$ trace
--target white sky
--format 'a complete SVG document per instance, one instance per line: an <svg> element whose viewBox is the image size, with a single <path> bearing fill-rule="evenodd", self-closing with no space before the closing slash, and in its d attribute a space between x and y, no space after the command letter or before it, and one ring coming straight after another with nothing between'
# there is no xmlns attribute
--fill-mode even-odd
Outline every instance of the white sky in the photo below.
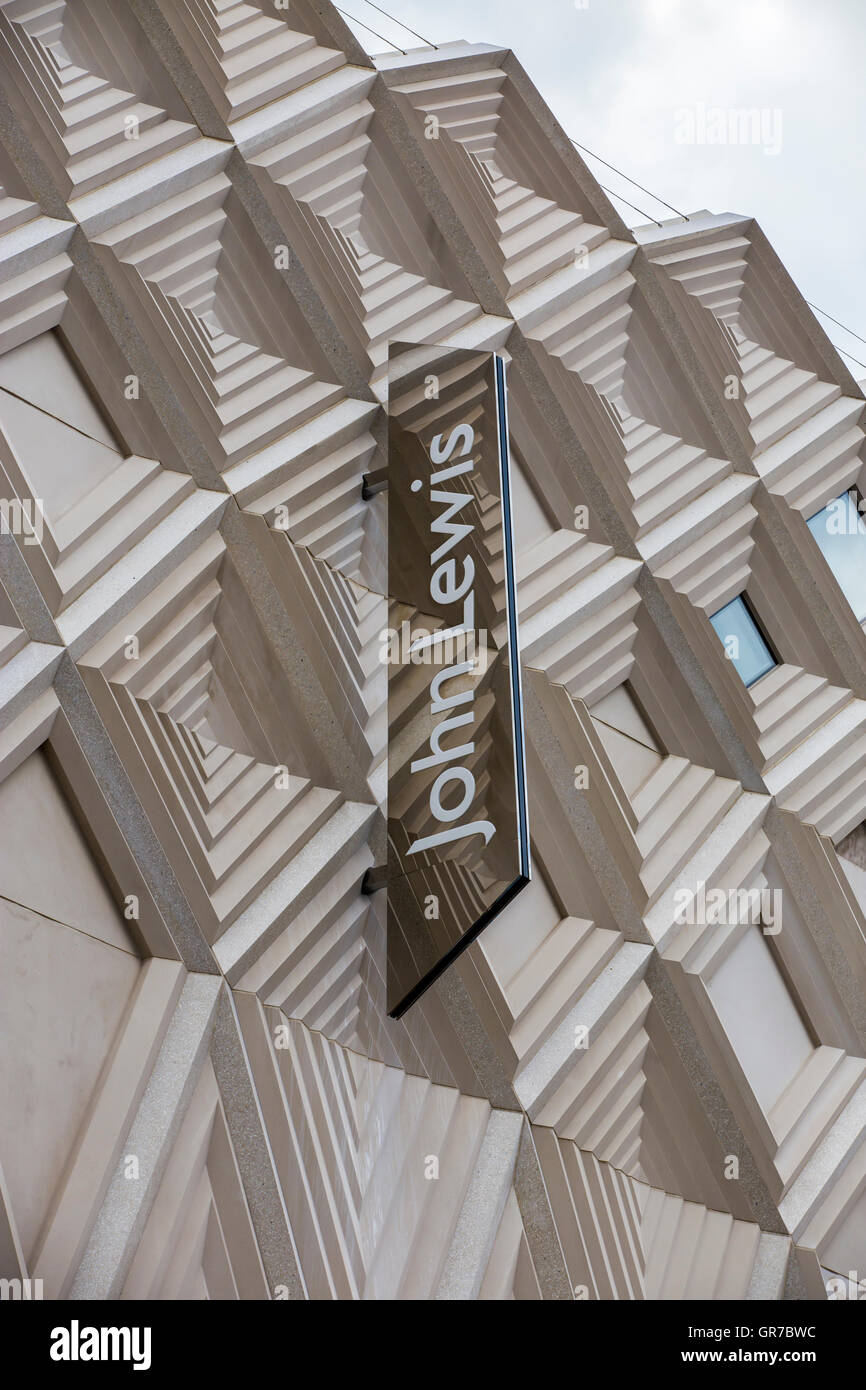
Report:
<svg viewBox="0 0 866 1390"><path fill-rule="evenodd" d="M862 89L866 43L866 0L558 0L382 0L382 6L435 44L460 39L511 47L569 135L684 212L705 208L755 215L805 297L866 338L866 281L863 244L866 207L866 102ZM760 144L688 144L675 138L683 109L699 107L766 110L767 134L781 129L781 151L767 154ZM341 6L405 49L420 44L364 0L341 0ZM662 221L672 214L591 158L584 156L598 180ZM866 346L822 318L831 340L866 363ZM355 24L351 25L369 53L383 52L384 44ZM614 199L625 221L634 226L648 220ZM866 370L846 358L856 379L866 378Z"/></svg>

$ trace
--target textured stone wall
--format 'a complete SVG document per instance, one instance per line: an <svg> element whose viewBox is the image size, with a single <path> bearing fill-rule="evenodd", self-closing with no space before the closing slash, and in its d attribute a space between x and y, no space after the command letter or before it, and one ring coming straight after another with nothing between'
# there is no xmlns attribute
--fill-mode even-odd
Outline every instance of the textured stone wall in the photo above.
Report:
<svg viewBox="0 0 866 1390"><path fill-rule="evenodd" d="M751 217L705 213L629 232L509 51L463 43L370 61L327 0L129 0L0 0L0 1134L0 1276L43 1279L46 1298L823 1299L828 1280L866 1269L866 639L805 523L863 476L864 398ZM534 877L531 884L399 1022L386 1016L384 895L360 890L385 848L385 495L362 499L362 476L384 465L387 350L392 339L499 351L507 361ZM708 618L746 591L779 661L751 690L743 686Z"/></svg>

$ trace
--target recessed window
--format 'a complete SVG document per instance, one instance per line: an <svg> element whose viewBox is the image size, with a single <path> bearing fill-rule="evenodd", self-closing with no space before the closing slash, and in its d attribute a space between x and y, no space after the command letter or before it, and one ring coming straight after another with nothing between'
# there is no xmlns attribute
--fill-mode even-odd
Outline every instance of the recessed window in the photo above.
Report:
<svg viewBox="0 0 866 1390"><path fill-rule="evenodd" d="M776 666L777 662L744 595L740 595L709 618L710 622L723 643L729 657L745 685L749 687Z"/></svg>
<svg viewBox="0 0 866 1390"><path fill-rule="evenodd" d="M852 489L836 499L808 520L808 525L839 585L860 623L866 621L866 523L861 513L862 500L856 490Z"/></svg>

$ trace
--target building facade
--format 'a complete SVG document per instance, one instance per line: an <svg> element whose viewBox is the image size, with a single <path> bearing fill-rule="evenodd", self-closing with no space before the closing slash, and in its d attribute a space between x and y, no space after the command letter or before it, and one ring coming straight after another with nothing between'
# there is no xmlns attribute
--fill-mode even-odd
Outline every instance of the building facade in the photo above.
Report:
<svg viewBox="0 0 866 1390"><path fill-rule="evenodd" d="M866 1271L866 745L864 397L752 217L704 212L630 232L510 51L461 43L370 60L328 0L0 0L0 1034L0 1277L39 1280L49 1299L813 1299L855 1294ZM533 880L402 1018L387 1016L385 894L363 892L366 873L385 860L387 493L364 497L362 481L386 462L388 344L397 341L498 353L506 361Z"/></svg>

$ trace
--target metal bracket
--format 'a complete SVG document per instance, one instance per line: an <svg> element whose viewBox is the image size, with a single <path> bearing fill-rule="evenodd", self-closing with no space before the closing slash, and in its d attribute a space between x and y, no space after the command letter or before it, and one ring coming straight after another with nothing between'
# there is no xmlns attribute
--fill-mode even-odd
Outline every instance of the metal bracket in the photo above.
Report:
<svg viewBox="0 0 866 1390"><path fill-rule="evenodd" d="M388 467L383 467L363 475L362 484L362 500L370 500L373 496L388 489Z"/></svg>
<svg viewBox="0 0 866 1390"><path fill-rule="evenodd" d="M369 896L387 886L388 878L387 865L372 866L366 870L361 887L361 893Z"/></svg>

